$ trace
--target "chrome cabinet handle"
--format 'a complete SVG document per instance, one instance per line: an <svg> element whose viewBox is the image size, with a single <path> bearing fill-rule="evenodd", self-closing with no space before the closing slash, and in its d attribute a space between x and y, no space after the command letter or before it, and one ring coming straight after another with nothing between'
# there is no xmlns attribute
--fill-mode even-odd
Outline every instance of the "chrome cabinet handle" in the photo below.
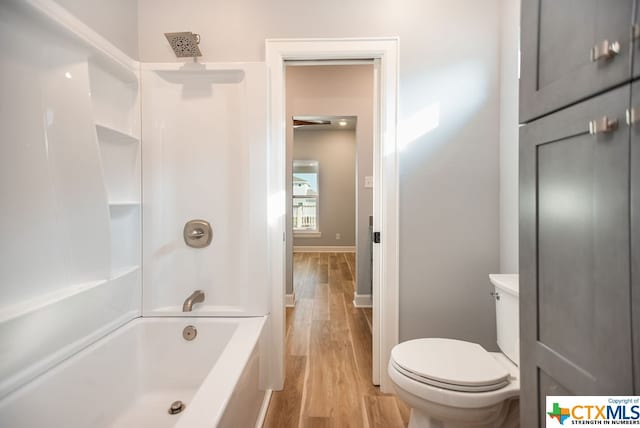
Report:
<svg viewBox="0 0 640 428"><path fill-rule="evenodd" d="M606 115L601 118L589 121L589 134L594 135L605 133L614 132L618 127L618 119L609 119Z"/></svg>
<svg viewBox="0 0 640 428"><path fill-rule="evenodd" d="M618 41L610 42L608 40L604 40L594 46L591 50L591 61L594 62L604 59L610 59L614 57L620 53L620 44Z"/></svg>
<svg viewBox="0 0 640 428"><path fill-rule="evenodd" d="M631 108L626 110L626 121L627 125L631 126L639 122L640 122L640 110L636 108Z"/></svg>
<svg viewBox="0 0 640 428"><path fill-rule="evenodd" d="M490 295L494 297L496 300L500 300L500 294L497 292L491 292Z"/></svg>

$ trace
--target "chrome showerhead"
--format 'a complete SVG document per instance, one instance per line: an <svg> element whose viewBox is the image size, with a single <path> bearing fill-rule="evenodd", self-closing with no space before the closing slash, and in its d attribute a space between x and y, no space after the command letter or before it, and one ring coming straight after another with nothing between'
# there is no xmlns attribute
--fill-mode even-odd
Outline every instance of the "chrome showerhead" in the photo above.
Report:
<svg viewBox="0 0 640 428"><path fill-rule="evenodd" d="M176 33L165 33L166 37L177 57L196 57L203 56L198 46L200 39L200 35L189 32L178 32Z"/></svg>

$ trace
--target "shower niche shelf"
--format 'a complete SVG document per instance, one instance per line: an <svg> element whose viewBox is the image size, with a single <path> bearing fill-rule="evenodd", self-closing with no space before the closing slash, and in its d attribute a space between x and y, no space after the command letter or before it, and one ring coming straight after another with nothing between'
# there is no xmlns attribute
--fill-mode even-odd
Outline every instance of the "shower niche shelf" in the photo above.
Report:
<svg viewBox="0 0 640 428"><path fill-rule="evenodd" d="M110 217L111 241L111 277L115 278L128 271L138 268L141 262L141 202L140 175L141 171L140 160L140 145L138 140L131 137L97 125L98 143L102 165L103 178L107 196Z"/></svg>
<svg viewBox="0 0 640 428"><path fill-rule="evenodd" d="M111 278L116 278L141 268L141 156L139 110L139 90L137 72L125 72L112 64L96 59L89 59L89 79L94 122L109 210L110 220L111 261L110 274Z"/></svg>
<svg viewBox="0 0 640 428"><path fill-rule="evenodd" d="M109 207L135 207L141 205L140 201L110 201L109 203Z"/></svg>
<svg viewBox="0 0 640 428"><path fill-rule="evenodd" d="M100 123L96 123L96 130L99 140L108 140L114 143L129 144L134 144L139 142L141 140L139 138L133 135L111 127L107 125Z"/></svg>
<svg viewBox="0 0 640 428"><path fill-rule="evenodd" d="M133 202L140 203L140 173L141 169L140 158L140 147L139 140L111 131L105 131L103 127L97 126L97 135L103 171L103 177L108 199L110 205L129 205Z"/></svg>

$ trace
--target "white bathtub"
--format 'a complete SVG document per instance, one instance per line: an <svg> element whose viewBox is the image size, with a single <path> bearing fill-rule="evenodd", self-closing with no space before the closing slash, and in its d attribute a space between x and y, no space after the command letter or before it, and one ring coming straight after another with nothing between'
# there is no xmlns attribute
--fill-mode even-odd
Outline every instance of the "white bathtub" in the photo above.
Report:
<svg viewBox="0 0 640 428"><path fill-rule="evenodd" d="M136 428L253 427L260 418L269 397L260 385L261 338L266 317L247 318L137 318L3 399L0 403L0 426L10 428L62 427L67 428ZM176 415L169 415L168 408L177 399L186 403L185 411ZM182 332L188 324L197 328L197 337L191 341L184 340Z"/></svg>

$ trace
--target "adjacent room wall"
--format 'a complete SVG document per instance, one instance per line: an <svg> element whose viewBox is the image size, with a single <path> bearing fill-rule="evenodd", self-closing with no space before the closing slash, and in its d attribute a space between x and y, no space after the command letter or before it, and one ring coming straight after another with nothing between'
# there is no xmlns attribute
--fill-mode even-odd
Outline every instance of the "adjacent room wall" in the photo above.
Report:
<svg viewBox="0 0 640 428"><path fill-rule="evenodd" d="M400 160L400 340L429 336L451 337L475 341L490 349L495 349L495 316L488 275L499 270L499 231L500 5L500 0L377 0L327 1L320 7L303 7L295 0L256 1L184 0L177 8L174 0L139 0L140 56L143 61L177 61L162 32L187 30L201 33L203 61L264 61L264 39L270 38L357 37L400 36L399 122L402 151Z"/></svg>
<svg viewBox="0 0 640 428"><path fill-rule="evenodd" d="M354 130L347 131L335 130L315 130L295 129L293 143L293 160L315 160L319 162L319 220L318 229L323 236L316 238L294 237L293 246L355 246L356 238L356 191L355 187L356 169L356 135ZM335 238L337 233L341 235L340 239Z"/></svg>
<svg viewBox="0 0 640 428"><path fill-rule="evenodd" d="M113 44L133 59L138 59L138 2L134 0L118 0L98 1L76 0L54 0L59 4Z"/></svg>
<svg viewBox="0 0 640 428"><path fill-rule="evenodd" d="M342 116L356 116L356 166L357 184L356 195L357 201L356 210L357 222L356 239L357 243L356 276L356 290L358 294L371 294L371 277L370 264L371 252L368 229L368 218L373 214L373 193L371 188L365 188L365 176L373 176L373 64L341 65L288 66L286 72L286 117L290 119L295 116L331 115ZM293 125L289 123L286 131L288 166L287 177L291 177L291 167L293 159ZM287 286L287 295L293 292L293 278L291 258L288 258L286 268ZM292 253L292 240L287 240L287 253ZM291 229L289 212L287 230ZM289 182L286 189L292 189Z"/></svg>
<svg viewBox="0 0 640 428"><path fill-rule="evenodd" d="M501 47L500 118L500 269L501 273L518 273L519 242L518 237L518 194L519 190L518 163L518 137L519 133L518 122L519 100L518 96L519 86L519 62L520 0L501 0Z"/></svg>

